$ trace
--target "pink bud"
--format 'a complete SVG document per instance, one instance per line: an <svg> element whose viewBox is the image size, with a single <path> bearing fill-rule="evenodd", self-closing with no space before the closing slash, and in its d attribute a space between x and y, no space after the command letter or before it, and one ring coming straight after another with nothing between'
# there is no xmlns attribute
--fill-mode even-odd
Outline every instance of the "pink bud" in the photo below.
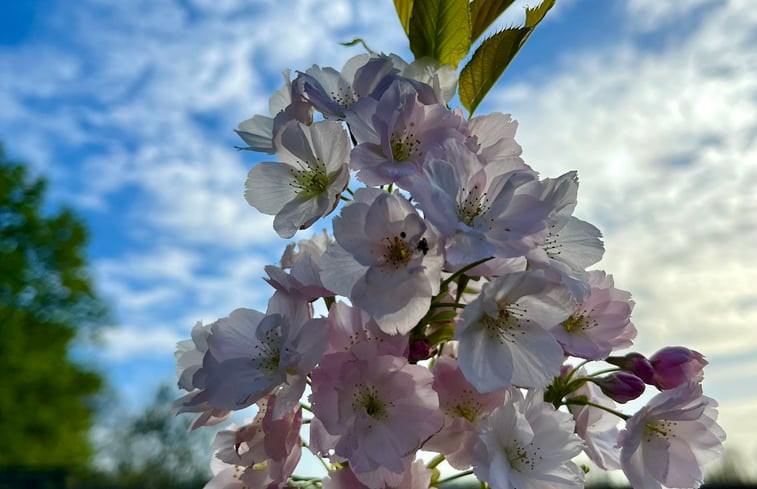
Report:
<svg viewBox="0 0 757 489"><path fill-rule="evenodd" d="M650 359L651 364L654 370L654 385L661 390L665 390L674 388L686 382L701 382L704 376L703 369L708 363L699 352L680 346L674 347L665 347L654 354Z"/></svg>
<svg viewBox="0 0 757 489"><path fill-rule="evenodd" d="M654 384L654 370L648 359L641 354L636 352L627 354L623 357L608 357L605 361L619 367L624 370L632 373L641 379L647 384Z"/></svg>
<svg viewBox="0 0 757 489"><path fill-rule="evenodd" d="M419 361L424 360L430 357L431 353L429 344L425 341L420 340L411 342L409 350L408 359L410 363L415 363Z"/></svg>
<svg viewBox="0 0 757 489"><path fill-rule="evenodd" d="M645 391L645 382L636 376L627 372L622 371L610 374L602 378L593 380L601 389L604 394L619 403L624 403L637 398Z"/></svg>

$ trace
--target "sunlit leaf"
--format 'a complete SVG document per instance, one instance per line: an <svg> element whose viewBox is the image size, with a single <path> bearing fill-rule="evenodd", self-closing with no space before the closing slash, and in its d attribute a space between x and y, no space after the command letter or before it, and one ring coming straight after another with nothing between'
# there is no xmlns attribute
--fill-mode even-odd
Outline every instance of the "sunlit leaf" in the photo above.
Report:
<svg viewBox="0 0 757 489"><path fill-rule="evenodd" d="M461 103L472 115L485 96L500 77L538 24L542 21L548 11L554 4L556 0L545 0L536 7L527 9L525 26L505 29L484 40L460 74L458 92Z"/></svg>
<svg viewBox="0 0 757 489"><path fill-rule="evenodd" d="M470 21L468 7L468 0L422 0L414 3L410 20L409 36L411 50L417 59L426 56L433 58L443 64L448 64L454 67L467 55L470 47Z"/></svg>
<svg viewBox="0 0 757 489"><path fill-rule="evenodd" d="M413 4L413 0L394 0L395 8L400 21L406 34L409 36L410 28L410 19L412 14Z"/></svg>
<svg viewBox="0 0 757 489"><path fill-rule="evenodd" d="M514 0L473 0L470 4L471 28L471 42L475 42L498 17L508 8L514 3Z"/></svg>
<svg viewBox="0 0 757 489"><path fill-rule="evenodd" d="M543 19L548 11L554 6L556 0L544 0L537 6L532 8L530 7L526 9L526 18L525 27L532 29L536 27Z"/></svg>

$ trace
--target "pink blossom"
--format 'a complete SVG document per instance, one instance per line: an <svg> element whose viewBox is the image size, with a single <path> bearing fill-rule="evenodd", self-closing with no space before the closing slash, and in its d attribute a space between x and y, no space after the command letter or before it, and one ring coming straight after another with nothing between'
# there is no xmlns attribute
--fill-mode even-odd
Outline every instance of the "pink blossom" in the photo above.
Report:
<svg viewBox="0 0 757 489"><path fill-rule="evenodd" d="M621 461L623 470L634 488L652 489L671 488L697 488L703 483L702 466L720 455L723 449L722 443L725 439L725 433L717 423L717 402L702 394L701 383L687 383L655 395L639 412L627 420L625 430L621 431L618 444L621 448Z"/></svg>
<svg viewBox="0 0 757 489"><path fill-rule="evenodd" d="M691 382L701 382L704 376L703 369L708 363L702 354L696 351L680 346L666 347L660 350L650 357L650 362L654 370L653 384L662 390L674 388L684 383Z"/></svg>
<svg viewBox="0 0 757 489"><path fill-rule="evenodd" d="M534 269L542 269L550 279L564 284L569 287L576 300L580 302L584 301L590 290L586 268L598 262L604 253L604 248L601 239L601 232L591 224L576 218L572 214L577 202L578 178L576 172L571 171L553 179L549 178L541 181L542 188L540 196L551 208L548 224L548 232L541 236L541 241L526 254L530 265Z"/></svg>
<svg viewBox="0 0 757 489"><path fill-rule="evenodd" d="M508 271L524 270L526 264L523 257L547 235L547 220L551 206L541 198L541 185L531 171L518 170L503 172L495 165L484 166L468 146L461 142L452 140L441 145L445 157L429 157L423 166L423 177L414 180L410 191L424 215L438 230L445 239L445 253L448 269L455 270L480 259L495 256L501 259L509 259Z"/></svg>
<svg viewBox="0 0 757 489"><path fill-rule="evenodd" d="M357 474L371 472L381 468L397 474L403 473L406 468L403 459L415 453L427 439L442 427L443 417L439 409L438 396L432 387L433 377L427 368L409 364L406 358L389 355L376 355L369 351L362 358L353 352L326 354L312 374L312 394L310 398L314 413L331 438L318 433L320 451L333 448L335 456L349 460L350 468ZM324 446L323 441L335 443L330 447Z"/></svg>
<svg viewBox="0 0 757 489"><path fill-rule="evenodd" d="M615 470L620 468L620 451L617 445L619 431L617 427L620 420L617 416L594 406L573 404L568 404L568 408L575 420L575 433L582 438L584 442L583 450L594 463L601 468L607 470ZM615 403L601 392L598 386L590 382L586 382L567 397L567 399L583 398L583 400L611 409L615 409ZM587 375L584 369L578 369L577 378Z"/></svg>
<svg viewBox="0 0 757 489"><path fill-rule="evenodd" d="M386 485L395 489L428 489L429 485L431 481L432 471L426 468L422 460L414 460L400 476L398 481ZM371 487L378 487L374 484L364 484L348 466L329 473L327 477L323 479L323 489L367 489Z"/></svg>
<svg viewBox="0 0 757 489"><path fill-rule="evenodd" d="M349 306L340 300L330 307L328 318L329 332L329 339L326 354L350 351L357 347L364 351L370 349L381 355L407 356L408 344L407 337L400 335L390 335L382 331L374 319L366 313L358 308Z"/></svg>
<svg viewBox="0 0 757 489"><path fill-rule="evenodd" d="M542 401L542 391L531 390L525 400L519 390L511 389L506 403L484 419L479 427L479 440L474 450L473 463L474 474L480 479L488 482L492 489L554 489L583 487L583 471L570 460L581 452L581 439L573 433L574 426L572 417L567 413L555 410L553 406Z"/></svg>
<svg viewBox="0 0 757 489"><path fill-rule="evenodd" d="M376 90L384 85L384 80L398 72L389 58L381 56L373 57L363 53L348 60L340 72L330 67L321 68L315 64L304 73L300 73L293 83L293 90L310 103L328 119L343 120L350 110L353 104L362 98L372 94Z"/></svg>
<svg viewBox="0 0 757 489"><path fill-rule="evenodd" d="M428 310L432 297L439 292L440 275L443 261L436 234L404 196L372 188L361 188L355 192L354 201L343 208L340 216L334 217L333 224L336 243L329 246L321 261L321 278L325 286L339 294L350 297L352 303L372 316L383 331L392 334L409 332Z"/></svg>
<svg viewBox="0 0 757 489"><path fill-rule="evenodd" d="M541 272L518 272L498 278L484 285L480 295L463 310L454 336L459 342L459 360L460 368L468 381L480 392L488 392L512 385L524 387L546 387L559 372L563 361L563 350L548 329L564 320L573 308L569 292L565 288L556 286L546 281Z"/></svg>
<svg viewBox="0 0 757 489"><path fill-rule="evenodd" d="M274 229L282 238L291 238L298 229L305 229L317 220L333 211L339 200L339 195L349 183L349 173L347 163L349 143L345 130L338 122L322 121L307 126L293 120L282 128L277 153L280 162L266 162L255 165L247 175L245 199L261 213L275 216Z"/></svg>
<svg viewBox="0 0 757 489"><path fill-rule="evenodd" d="M327 332L324 319L310 319L302 318L298 308L285 298L277 300L275 295L269 306L271 313L267 315L250 309L237 309L226 318L219 319L211 326L211 335L207 338L208 350L203 361L203 366L194 376L196 385L201 391L182 402L181 411L191 411L206 406L216 409L234 410L248 406L275 391L280 398L276 408L284 410L296 405L305 387L305 376L315 365L326 348Z"/></svg>
<svg viewBox="0 0 757 489"><path fill-rule="evenodd" d="M518 125L517 121L512 120L511 115L496 112L475 117L469 121L469 128L472 135L476 137L478 148L477 155L484 164L496 165L502 173L514 170L520 170L533 171L529 166L525 164L520 156L522 152L521 146L516 142L514 138Z"/></svg>
<svg viewBox="0 0 757 489"><path fill-rule="evenodd" d="M602 271L590 271L588 277L591 289L584 301L576 305L574 312L567 320L550 329L567 353L582 358L596 360L605 358L614 350L629 347L636 335L636 329L629 319L634 305L629 292L614 288L612 275L607 275Z"/></svg>
<svg viewBox="0 0 757 489"><path fill-rule="evenodd" d="M421 175L426 153L436 145L449 140L466 141L469 136L464 119L441 104L427 105L418 100L418 93L413 85L398 79L394 81L378 99L369 97L360 100L347 115L347 121L357 143L350 155L350 168L357 171L356 178L367 185L380 185L394 183L407 190L413 178Z"/></svg>
<svg viewBox="0 0 757 489"><path fill-rule="evenodd" d="M273 417L275 398L271 396L260 403L260 408L254 420L239 428L233 426L217 433L213 446L216 451L215 457L223 463L236 469L232 472L227 468L217 467L214 473L218 472L210 487L229 487L229 482L240 481L246 484L256 484L256 487L278 487L285 483L292 474L301 456L302 441L299 432L302 422L302 408L289 410L279 420Z"/></svg>
<svg viewBox="0 0 757 489"><path fill-rule="evenodd" d="M312 124L312 106L296 95L293 100L289 69L283 73L285 83L283 87L272 95L269 101L269 107L270 117L257 114L250 118L240 123L235 131L249 146L238 149L261 152L272 154L276 152L276 146L275 141L283 126L290 121L297 120L307 125Z"/></svg>
<svg viewBox="0 0 757 489"><path fill-rule="evenodd" d="M269 277L266 281L277 290L292 296L298 296L308 301L323 297L334 296L333 292L324 287L320 278L320 260L328 244L334 240L329 236L325 232L321 235L316 235L312 238L289 244L281 258L281 268L270 265L266 266L265 270ZM299 251L294 251L296 246ZM284 270L289 269L289 274Z"/></svg>
<svg viewBox="0 0 757 489"><path fill-rule="evenodd" d="M504 390L497 390L484 394L479 393L465 378L459 368L457 360L448 356L441 356L433 365L434 382L433 386L439 396L440 408L445 416L444 426L440 432L432 436L424 445L424 449L444 454L449 464L456 469L464 470L469 467L473 451L477 438L477 424L505 401Z"/></svg>

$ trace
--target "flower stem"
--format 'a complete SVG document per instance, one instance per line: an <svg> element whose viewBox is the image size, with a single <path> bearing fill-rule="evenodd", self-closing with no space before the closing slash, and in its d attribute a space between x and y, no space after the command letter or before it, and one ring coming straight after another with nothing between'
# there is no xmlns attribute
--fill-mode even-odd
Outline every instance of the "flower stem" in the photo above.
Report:
<svg viewBox="0 0 757 489"><path fill-rule="evenodd" d="M466 476L474 474L472 470L468 470L448 477L443 479L438 480L435 484L437 486L441 485Z"/></svg>
<svg viewBox="0 0 757 489"><path fill-rule="evenodd" d="M585 400L568 399L564 401L564 405L583 405L597 408L605 411L612 414L616 415L624 420L628 420L631 416L620 412L608 407Z"/></svg>
<svg viewBox="0 0 757 489"><path fill-rule="evenodd" d="M491 256L474 262L462 268L443 281L440 286L440 290L447 290L448 285L453 281L466 272L471 269L494 258L495 257Z"/></svg>
<svg viewBox="0 0 757 489"><path fill-rule="evenodd" d="M466 306L465 304L457 303L448 303L440 302L438 303L434 303L430 304L430 308L439 308L443 307L458 308L465 308Z"/></svg>
<svg viewBox="0 0 757 489"><path fill-rule="evenodd" d="M332 470L329 466L321 457L316 454L311 450L311 451L315 456L315 457L321 464L324 467L327 472L331 472ZM309 445L306 441L302 440L301 442L303 447L309 449L310 451L310 447Z"/></svg>
<svg viewBox="0 0 757 489"><path fill-rule="evenodd" d="M430 461L427 465L427 469L432 469L438 466L441 462L445 460L445 456L441 454L439 454Z"/></svg>

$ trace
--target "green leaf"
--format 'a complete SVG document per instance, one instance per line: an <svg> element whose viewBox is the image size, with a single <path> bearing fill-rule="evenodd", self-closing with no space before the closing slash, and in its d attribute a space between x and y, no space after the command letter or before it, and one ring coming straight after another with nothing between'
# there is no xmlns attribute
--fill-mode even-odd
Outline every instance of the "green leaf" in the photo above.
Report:
<svg viewBox="0 0 757 489"><path fill-rule="evenodd" d="M461 103L469 112L471 116L484 97L499 78L517 53L528 31L526 27L505 29L488 38L480 45L467 65L461 71L458 90Z"/></svg>
<svg viewBox="0 0 757 489"><path fill-rule="evenodd" d="M526 8L526 18L525 27L529 28L532 30L542 21L548 11L554 6L556 0L544 0L541 4L536 7L530 8Z"/></svg>
<svg viewBox="0 0 757 489"><path fill-rule="evenodd" d="M494 21L508 8L513 4L515 0L473 0L470 4L471 28L471 41L475 42Z"/></svg>
<svg viewBox="0 0 757 489"><path fill-rule="evenodd" d="M394 0L394 5L400 21L406 34L409 36L410 30L410 19L412 14L413 6L413 0Z"/></svg>
<svg viewBox="0 0 757 489"><path fill-rule="evenodd" d="M467 55L470 48L470 20L468 8L468 0L424 0L418 2L414 2L410 19L409 30L410 47L416 59L428 56L443 64L448 64L454 67Z"/></svg>
<svg viewBox="0 0 757 489"><path fill-rule="evenodd" d="M556 0L545 0L535 8L526 8L526 21L524 27L514 27L505 29L484 40L475 52L460 74L458 92L461 103L469 112L470 117L488 92L500 77L522 47L534 29L543 19Z"/></svg>

